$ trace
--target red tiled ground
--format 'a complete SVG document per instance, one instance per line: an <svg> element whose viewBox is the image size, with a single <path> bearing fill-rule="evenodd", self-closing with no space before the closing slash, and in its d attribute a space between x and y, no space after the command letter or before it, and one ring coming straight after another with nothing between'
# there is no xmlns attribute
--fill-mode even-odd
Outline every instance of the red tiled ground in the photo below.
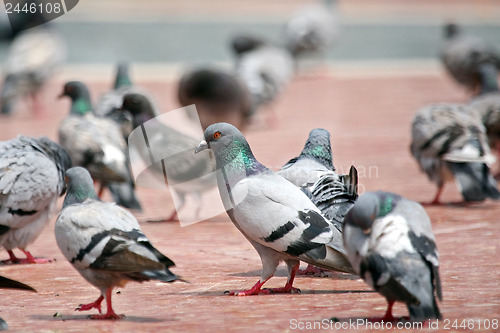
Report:
<svg viewBox="0 0 500 333"><path fill-rule="evenodd" d="M123 321L87 321L87 314L72 311L80 304L92 301L98 296L98 291L83 280L63 257L56 246L53 231L54 217L42 235L30 248L34 255L57 258L56 263L41 265L1 266L0 274L28 283L38 290L38 294L16 291L1 290L0 316L8 322L12 331L27 332L41 331L48 332L82 331L89 332L132 332L193 331L208 332L293 331L292 320L317 322L334 316L344 322L383 314L386 304L381 296L373 292L360 280L341 275L325 278L297 277L296 284L303 292L295 295L276 295L238 298L223 295L225 290L250 287L257 281L261 267L259 257L251 246L233 226L224 214L217 218L187 227L181 227L176 223L142 223L143 230L155 245L178 264L174 271L192 283L161 284L157 283L131 284L113 296L116 311L128 315ZM335 165L342 171L354 163L360 172L360 190L390 190L419 201L429 200L436 190L419 171L408 150L411 118L417 109L429 103L443 101L466 101L466 95L440 72L410 76L402 71L391 76L340 76L334 71L331 75L298 77L275 105L279 120L277 128L270 130L265 128L246 133L257 159L269 166L277 168L300 151L310 129L322 126L332 132ZM456 319L500 319L500 275L498 243L500 204L492 202L466 208L455 205L428 208L440 252L444 299L440 306L444 317L452 322ZM68 102L53 99L60 91L61 82L53 82L46 90L45 100L49 106L43 119L34 119L30 113L22 110L11 117L0 119L0 140L10 139L19 133L30 135L46 135L55 139L58 124L68 111ZM140 188L139 193L146 210L138 218L166 216L174 209L170 195ZM150 89L165 111L177 108L172 82L142 81L141 85ZM443 201L456 202L461 198L451 183L443 195ZM108 82L89 82L94 95L107 89ZM269 287L280 286L285 282L285 273L281 270L279 276L268 282ZM394 313L399 316L407 314L406 308L398 303ZM6 253L0 253L0 259L7 258ZM473 327L478 331L479 325L476 320Z"/></svg>

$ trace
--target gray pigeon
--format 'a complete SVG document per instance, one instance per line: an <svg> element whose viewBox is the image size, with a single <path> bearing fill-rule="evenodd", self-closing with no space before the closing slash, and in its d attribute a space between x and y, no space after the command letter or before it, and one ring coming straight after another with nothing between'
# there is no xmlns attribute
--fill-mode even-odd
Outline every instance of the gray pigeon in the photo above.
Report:
<svg viewBox="0 0 500 333"><path fill-rule="evenodd" d="M221 197L229 217L238 229L250 241L261 257L263 268L260 280L249 290L229 292L233 295L252 295L275 292L288 293L298 291L293 286L293 280L298 269L300 260L325 269L346 272L353 272L342 245L342 235L329 221L322 216L319 210L301 190L257 161L244 137L238 129L228 123L217 123L207 128L204 134L205 139L199 145L196 152L211 148L215 156L217 180ZM287 265L289 274L286 287L274 289L261 289L262 285L273 276L280 261L284 261Z"/></svg>
<svg viewBox="0 0 500 333"><path fill-rule="evenodd" d="M10 46L9 53L3 67L4 76L4 80L1 91L1 114L7 114L11 113L17 101L26 96L31 96L32 108L35 113L40 113L42 108L38 99L38 94L41 88L46 82L63 63L66 56L66 52L65 45L58 32L54 28L47 25L37 27L22 31L15 37Z"/></svg>
<svg viewBox="0 0 500 333"><path fill-rule="evenodd" d="M321 53L326 51L338 37L340 30L340 22L335 2L335 0L319 0L320 3L311 4L297 9L290 18L287 23L285 29L285 38L286 46L294 56L299 56L304 54Z"/></svg>
<svg viewBox="0 0 500 333"><path fill-rule="evenodd" d="M251 109L255 112L261 107L269 104L274 101L277 97L286 87L292 79L295 73L295 65L294 60L290 52L286 49L278 45L263 41L261 44L255 44L255 47L249 48L247 52L242 52L237 56L235 70L237 75L246 86L250 94ZM236 55L239 52L235 51ZM240 38L236 36L233 38Z"/></svg>
<svg viewBox="0 0 500 333"><path fill-rule="evenodd" d="M100 290L101 295L95 302L77 307L76 311L86 311L96 308L100 314L91 316L92 319L120 319L124 315L117 315L112 308L111 299L113 287L122 287L129 281L141 282L152 280L158 280L164 282L172 282L180 279L168 269L175 263L158 251L141 231L138 222L131 213L113 203L103 202L99 200L95 191L92 179L86 169L79 167L69 169L66 173L68 184L68 190L64 201L62 210L56 221L55 228L56 241L62 253L78 272L90 283ZM106 314L101 314L101 302L106 298L107 310Z"/></svg>
<svg viewBox="0 0 500 333"><path fill-rule="evenodd" d="M168 182L170 189L176 193L180 201L176 205L177 209L165 221L172 221L177 219L177 211L181 210L185 203L186 195L192 195L198 199L199 203L196 217L198 217L201 209L201 195L216 186L215 178L209 174L214 172L214 165L209 151L193 157L193 152L197 145L198 141L192 137L166 125L153 116L151 103L145 95L133 93L125 95L123 102L122 109L130 113L133 118L133 127L141 129L133 131L129 138L129 150L137 152L143 161L147 163L151 172L160 183ZM156 152L156 160L152 155L152 149ZM137 180L140 175L135 175Z"/></svg>
<svg viewBox="0 0 500 333"><path fill-rule="evenodd" d="M310 134L300 155L287 162L277 173L303 190L322 213L340 232L342 232L344 216L354 203L357 197L357 170L352 166L349 175L338 175L333 164L332 152L329 132L324 129L317 128L310 131ZM310 265L304 270L299 272L299 274L316 274L322 272Z"/></svg>
<svg viewBox="0 0 500 333"><path fill-rule="evenodd" d="M389 304L383 321L395 321L391 310L394 302L399 301L407 304L411 321L422 321L436 318L441 320L441 315L436 302L436 297L442 301L442 294L439 273L439 258L435 239L432 232L430 219L423 207L419 204L391 192L367 192L361 196L346 216L344 232L344 245L353 268L365 281L369 285L384 296Z"/></svg>
<svg viewBox="0 0 500 333"><path fill-rule="evenodd" d="M493 66L483 66L479 74L480 75L481 89L479 95L472 98L469 104L470 109L480 117L486 129L489 144L491 149L500 157L500 92L498 84L498 70Z"/></svg>
<svg viewBox="0 0 500 333"><path fill-rule="evenodd" d="M445 39L440 52L441 59L444 66L452 77L459 83L475 94L479 93L480 87L480 78L479 73L482 66L493 66L498 69L500 66L500 52L489 45L485 41L478 37L466 33L456 24L450 23L445 25L444 29Z"/></svg>
<svg viewBox="0 0 500 333"><path fill-rule="evenodd" d="M0 288L5 289L15 289L33 291L31 292L35 292L37 291L33 288L25 284L18 281L7 278L6 277L0 276ZM4 330L8 330L8 325L1 317L0 320L0 330L2 331Z"/></svg>
<svg viewBox="0 0 500 333"><path fill-rule="evenodd" d="M70 114L61 122L59 129L59 142L68 152L74 165L85 167L91 174L93 178L101 182L100 196L105 188L108 187L117 203L126 207L140 210L140 204L135 196L132 178L126 148L126 144L119 126L112 120L105 117L99 117L93 114L88 89L81 81L72 81L65 84L64 90L61 96L71 97L72 103Z"/></svg>
<svg viewBox="0 0 500 333"><path fill-rule="evenodd" d="M464 105L446 104L437 104L420 109L415 116L412 123L412 133L411 152L417 161L421 169L427 174L428 178L438 186L438 190L434 199L430 204L438 204L445 182L454 179L465 201L470 202L482 201L488 198L499 199L500 195L496 182L491 175L487 164L495 160L490 153L484 126L479 118L470 114L474 113Z"/></svg>
<svg viewBox="0 0 500 333"><path fill-rule="evenodd" d="M117 112L115 111L121 107L123 101L123 97L128 93L138 93L147 94L141 88L134 85L130 77L129 71L130 67L128 63L123 62L117 64L116 73L113 89L100 97L96 104L95 108L93 110L94 114L101 116L107 116L114 118L123 113ZM156 107L153 102L153 109L156 115L159 115Z"/></svg>
<svg viewBox="0 0 500 333"><path fill-rule="evenodd" d="M221 122L227 122L239 127L244 127L248 124L250 115L252 114L250 103L250 97L246 87L235 74L226 70L213 67L200 67L188 71L183 74L179 81L177 94L180 105L184 107L192 104L196 105L199 120L203 129L214 123Z"/></svg>
<svg viewBox="0 0 500 333"><path fill-rule="evenodd" d="M45 137L37 139L18 135L16 139L0 142L0 246L8 251L10 259L7 261L14 263L45 263L51 261L44 258L34 258L27 250L27 246L34 242L48 223L51 215L55 210L58 197L65 192L64 174L67 168L71 167L70 158L63 148ZM18 259L12 250L18 248L26 255L26 259Z"/></svg>

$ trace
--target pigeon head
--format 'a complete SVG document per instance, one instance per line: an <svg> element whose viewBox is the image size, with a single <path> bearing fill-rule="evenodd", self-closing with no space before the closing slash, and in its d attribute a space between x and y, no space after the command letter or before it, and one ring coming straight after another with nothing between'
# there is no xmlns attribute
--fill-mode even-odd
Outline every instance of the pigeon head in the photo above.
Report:
<svg viewBox="0 0 500 333"><path fill-rule="evenodd" d="M308 139L299 157L313 158L322 164L329 169L334 170L335 169L332 163L332 153L330 141L330 135L328 131L324 129L319 128L311 130Z"/></svg>
<svg viewBox="0 0 500 333"><path fill-rule="evenodd" d="M59 96L60 99L65 96L70 97L72 101L71 114L84 114L92 110L90 99L90 95L87 86L83 83L79 81L70 81L65 84L62 92Z"/></svg>
<svg viewBox="0 0 500 333"><path fill-rule="evenodd" d="M266 44L266 42L264 39L254 36L240 34L233 37L230 42L231 49L236 56L241 56L244 54L254 50Z"/></svg>
<svg viewBox="0 0 500 333"><path fill-rule="evenodd" d="M379 216L379 209L380 203L379 198L377 194L372 192L368 192L360 196L356 202L346 216L345 221L350 224L358 227L366 233L370 233L374 220Z"/></svg>
<svg viewBox="0 0 500 333"><path fill-rule="evenodd" d="M63 208L73 204L82 203L86 200L90 198L90 199L99 200L94 187L92 178L89 173L85 168L79 167L73 167L66 171L65 177L67 186L67 193L63 203Z"/></svg>
<svg viewBox="0 0 500 333"><path fill-rule="evenodd" d="M132 86L132 83L129 74L129 64L125 62L124 62L117 64L117 71L115 80L114 85L114 89L118 89Z"/></svg>
<svg viewBox="0 0 500 333"><path fill-rule="evenodd" d="M447 39L451 38L459 34L461 31L460 27L457 24L453 23L447 23L444 27L444 35L446 39Z"/></svg>
<svg viewBox="0 0 500 333"><path fill-rule="evenodd" d="M229 167L238 171L245 171L246 175L249 175L261 172L267 169L256 160L247 141L241 132L233 125L226 123L217 123L209 126L204 133L204 139L196 149L195 153L208 149L212 150L216 160L216 164L218 169Z"/></svg>
<svg viewBox="0 0 500 333"><path fill-rule="evenodd" d="M149 99L144 95L137 93L129 93L124 96L122 104L121 110L130 112L133 118L133 123L134 127L137 127L156 116L151 103Z"/></svg>

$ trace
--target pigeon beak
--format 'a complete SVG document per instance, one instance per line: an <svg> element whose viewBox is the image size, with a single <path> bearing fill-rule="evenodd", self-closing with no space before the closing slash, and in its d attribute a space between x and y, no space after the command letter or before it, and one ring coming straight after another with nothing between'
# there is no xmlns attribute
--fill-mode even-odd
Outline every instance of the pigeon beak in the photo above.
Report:
<svg viewBox="0 0 500 333"><path fill-rule="evenodd" d="M204 140L203 139L195 150L194 153L196 154L204 150L209 149L209 147L206 141Z"/></svg>

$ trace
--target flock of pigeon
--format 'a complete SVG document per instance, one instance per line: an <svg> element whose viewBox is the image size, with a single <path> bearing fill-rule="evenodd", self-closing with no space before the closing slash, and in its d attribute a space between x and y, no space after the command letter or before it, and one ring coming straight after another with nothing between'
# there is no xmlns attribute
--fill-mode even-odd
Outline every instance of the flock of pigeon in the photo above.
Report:
<svg viewBox="0 0 500 333"><path fill-rule="evenodd" d="M162 147L176 158L155 160L153 170L160 175L170 172L169 181L198 181L197 187L176 187L182 201L187 194L199 194L218 185L222 202L232 222L258 252L263 266L261 277L252 288L227 292L237 296L300 292L293 285L301 261L308 263L307 273L323 269L358 275L387 299L388 307L382 320L393 321L392 307L396 300L407 304L410 320L419 321L442 317L436 301L442 299L438 253L430 219L422 205L393 193L372 191L358 196L358 175L354 165L346 175L338 174L333 164L329 133L323 129L312 129L301 153L275 172L258 162L242 132L262 106L274 100L294 75L296 58L304 52L317 51L328 46L335 37L337 28L333 4L329 1L297 14L289 23L284 46L253 36L237 36L230 42L237 59L234 72L205 67L189 71L179 80L178 93L180 105L196 105L205 136L201 143L154 119L161 113L146 92L132 84L125 63L118 66L114 89L92 106L89 90L82 82L72 81L65 84L61 95L71 98L71 110L59 126L59 144L48 139L23 136L0 142L0 246L9 253L8 263L45 263L47 259L33 257L27 249L49 221L59 196L66 195L55 225L56 242L66 258L86 280L101 291L97 301L77 307L79 311L98 310L93 319L118 319L123 317L114 312L111 301L112 289L131 281L141 282L152 280L170 282L183 280L169 270L175 264L151 244L128 209L141 210L141 204L135 193L127 140L134 128L150 129L146 147ZM500 95L497 78L500 56L483 42L462 32L458 26L451 24L445 28L447 41L442 54L443 63L457 81L469 89L474 96L469 105L437 104L417 111L412 126L411 152L423 170L438 187L438 193L432 203L436 205L445 182L454 178L467 203L500 198L500 193L489 166L500 151ZM12 113L14 100L27 93L34 98L38 85L28 83L33 77L25 67L21 73L7 72L2 89L2 114ZM288 278L284 287L268 289L262 287L274 274L281 260L288 266ZM34 290L28 286L1 277L0 287ZM101 201L99 197L107 188L117 204ZM19 249L26 254L26 259L16 258L13 249ZM100 307L104 299L108 310L103 314ZM216 179L203 177L215 171ZM142 150L145 160L151 151Z"/></svg>

